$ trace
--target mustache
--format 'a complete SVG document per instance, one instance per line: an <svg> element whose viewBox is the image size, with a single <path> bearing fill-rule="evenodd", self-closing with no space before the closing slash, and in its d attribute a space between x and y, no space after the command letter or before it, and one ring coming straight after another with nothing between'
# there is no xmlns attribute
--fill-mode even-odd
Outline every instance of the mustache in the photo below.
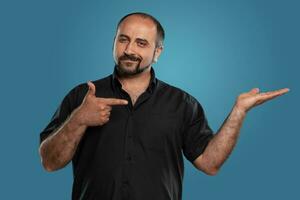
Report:
<svg viewBox="0 0 300 200"><path fill-rule="evenodd" d="M120 61L125 60L136 61L140 61L143 59L141 57L131 54L125 54L124 52L124 56L123 54L119 59Z"/></svg>

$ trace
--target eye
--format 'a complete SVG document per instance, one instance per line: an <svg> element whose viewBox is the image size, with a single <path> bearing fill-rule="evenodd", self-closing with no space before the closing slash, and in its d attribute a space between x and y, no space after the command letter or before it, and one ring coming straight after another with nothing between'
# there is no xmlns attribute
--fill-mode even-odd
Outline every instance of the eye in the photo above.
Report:
<svg viewBox="0 0 300 200"><path fill-rule="evenodd" d="M120 38L117 40L121 43L123 43L127 42L127 39L126 38Z"/></svg>
<svg viewBox="0 0 300 200"><path fill-rule="evenodd" d="M146 45L146 43L141 41L138 41L137 44L141 47L145 47Z"/></svg>

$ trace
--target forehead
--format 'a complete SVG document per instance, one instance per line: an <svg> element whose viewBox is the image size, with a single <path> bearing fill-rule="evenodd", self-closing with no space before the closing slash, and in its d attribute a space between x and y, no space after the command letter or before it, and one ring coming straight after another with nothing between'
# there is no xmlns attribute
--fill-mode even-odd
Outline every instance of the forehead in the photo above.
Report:
<svg viewBox="0 0 300 200"><path fill-rule="evenodd" d="M152 40L156 38L156 26L154 22L151 19L133 15L126 18L120 25L117 32L117 35L122 34L124 34L130 37L137 37L144 38L150 40Z"/></svg>

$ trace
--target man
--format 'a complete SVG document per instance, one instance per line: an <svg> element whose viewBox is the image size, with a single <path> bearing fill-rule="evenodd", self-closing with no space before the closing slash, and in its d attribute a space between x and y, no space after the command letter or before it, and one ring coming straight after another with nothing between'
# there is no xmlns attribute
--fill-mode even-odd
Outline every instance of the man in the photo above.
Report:
<svg viewBox="0 0 300 200"><path fill-rule="evenodd" d="M112 75L95 81L78 85L68 93L55 113L51 121L41 134L40 154L44 168L48 171L54 171L63 167L72 161L74 178L72 199L84 199L119 200L123 199L138 200L180 200L182 195L182 183L184 170L183 155L198 169L209 175L215 175L218 171L235 146L241 126L247 112L253 107L287 92L288 88L260 94L257 88L238 96L232 110L217 133L213 134L209 126L202 108L199 102L189 94L156 78L152 65L159 57L163 49L164 31L160 23L153 17L144 13L132 13L120 19L114 40L113 56L116 64Z"/></svg>

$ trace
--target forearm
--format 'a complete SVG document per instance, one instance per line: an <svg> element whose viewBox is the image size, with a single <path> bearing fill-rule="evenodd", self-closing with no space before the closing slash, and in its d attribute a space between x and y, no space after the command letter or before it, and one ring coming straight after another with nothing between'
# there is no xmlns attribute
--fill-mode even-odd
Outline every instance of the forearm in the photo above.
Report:
<svg viewBox="0 0 300 200"><path fill-rule="evenodd" d="M86 129L86 126L80 125L76 122L74 112L70 116L57 131L51 135L41 143L39 151L41 156L43 167L48 171L53 171L61 168L65 166L71 160L84 133Z"/></svg>
<svg viewBox="0 0 300 200"><path fill-rule="evenodd" d="M269 92L259 93L259 88L255 88L247 92L242 94L238 96L236 103L231 112L228 116L219 130L212 139L207 146L205 150L194 162L197 168L207 173L208 174L215 175L219 169L228 157L232 151L237 141L242 124L247 112L252 108L265 102L276 97L284 94L289 91L288 87L283 89Z"/></svg>
<svg viewBox="0 0 300 200"><path fill-rule="evenodd" d="M203 163L205 163L205 168L216 171L218 170L228 157L232 151L237 141L243 121L246 115L246 112L236 106L234 106L231 112L228 116L219 130L215 135L214 137L209 143L207 147L203 153Z"/></svg>

